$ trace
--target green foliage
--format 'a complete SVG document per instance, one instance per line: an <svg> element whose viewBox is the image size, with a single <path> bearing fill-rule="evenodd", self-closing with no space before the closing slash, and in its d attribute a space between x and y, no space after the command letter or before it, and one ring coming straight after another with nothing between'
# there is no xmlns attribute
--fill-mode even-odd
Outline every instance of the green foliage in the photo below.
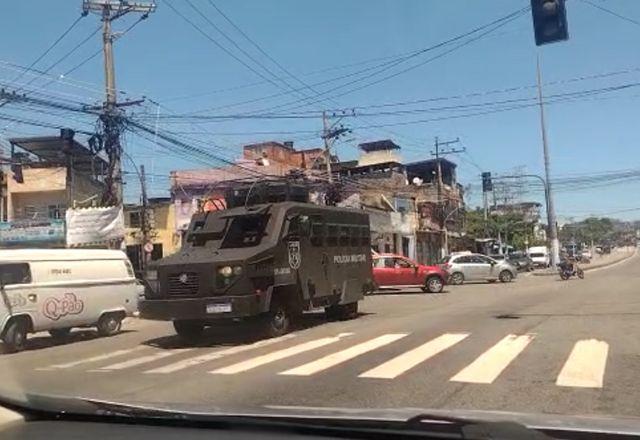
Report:
<svg viewBox="0 0 640 440"><path fill-rule="evenodd" d="M602 218L590 217L580 222L564 225L559 232L559 237L561 242L566 243L573 241L577 243L596 243L605 242L614 239L615 234L614 221L609 218Z"/></svg>
<svg viewBox="0 0 640 440"><path fill-rule="evenodd" d="M514 246L518 249L525 249L527 241L529 246L533 246L534 240L533 234L534 230L533 223L525 221L524 215L516 213L507 213L500 215L493 214L489 216L485 223L483 212L480 208L473 211L467 211L465 215L465 231L471 237L476 238L487 237L496 238L501 237L503 242Z"/></svg>

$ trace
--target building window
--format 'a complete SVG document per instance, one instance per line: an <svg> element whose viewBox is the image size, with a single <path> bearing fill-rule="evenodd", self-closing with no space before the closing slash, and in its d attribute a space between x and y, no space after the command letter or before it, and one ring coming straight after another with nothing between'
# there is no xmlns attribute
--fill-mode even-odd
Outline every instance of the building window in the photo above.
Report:
<svg viewBox="0 0 640 440"><path fill-rule="evenodd" d="M136 211L137 212L130 212L129 215L129 227L132 228L140 228L141 226L141 213Z"/></svg>

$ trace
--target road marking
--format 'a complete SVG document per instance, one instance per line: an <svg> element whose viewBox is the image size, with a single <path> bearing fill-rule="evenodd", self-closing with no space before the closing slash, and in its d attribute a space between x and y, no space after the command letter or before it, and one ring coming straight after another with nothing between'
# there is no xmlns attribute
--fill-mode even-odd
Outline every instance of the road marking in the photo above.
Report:
<svg viewBox="0 0 640 440"><path fill-rule="evenodd" d="M511 362L524 350L534 337L534 335L523 335L519 336L510 334L482 354L474 361L450 379L450 381L458 382L477 383L492 383Z"/></svg>
<svg viewBox="0 0 640 440"><path fill-rule="evenodd" d="M352 335L352 333L343 333L333 337L327 337L300 344L260 356L222 368L211 371L212 374L224 374L229 375L247 371L269 363L273 362L302 353L337 342L343 338Z"/></svg>
<svg viewBox="0 0 640 440"><path fill-rule="evenodd" d="M251 344L233 347L190 358L167 365L146 371L143 373L170 373L211 361L227 356L267 346L293 338L295 334L290 334L277 338L259 341Z"/></svg>
<svg viewBox="0 0 640 440"><path fill-rule="evenodd" d="M556 381L556 385L568 387L602 388L608 353L609 346L606 342L593 339L588 340L580 340L575 344Z"/></svg>
<svg viewBox="0 0 640 440"><path fill-rule="evenodd" d="M446 333L422 345L404 353L378 366L359 375L358 377L366 378L389 379L393 379L434 356L460 342L470 335L466 333L452 334Z"/></svg>
<svg viewBox="0 0 640 440"><path fill-rule="evenodd" d="M325 370L347 361L368 352L389 344L407 336L406 332L405 334L389 334L383 335L341 351L329 355L295 368L278 373L281 375L308 376Z"/></svg>
<svg viewBox="0 0 640 440"><path fill-rule="evenodd" d="M50 370L71 368L85 363L89 363L96 362L109 359L115 357L120 356L145 348L141 346L140 346L129 349L123 349L100 355L62 364L57 364L42 368L38 368L35 370L43 371Z"/></svg>
<svg viewBox="0 0 640 440"><path fill-rule="evenodd" d="M167 350L133 359L92 370L88 370L91 372L101 372L117 370L121 370L132 367L151 362L170 356L181 353L191 350L189 349L175 349L173 350Z"/></svg>

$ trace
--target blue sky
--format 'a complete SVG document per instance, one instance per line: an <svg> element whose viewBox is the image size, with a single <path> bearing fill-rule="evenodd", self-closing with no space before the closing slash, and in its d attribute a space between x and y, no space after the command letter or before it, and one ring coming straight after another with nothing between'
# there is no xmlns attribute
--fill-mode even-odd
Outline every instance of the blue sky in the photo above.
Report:
<svg viewBox="0 0 640 440"><path fill-rule="evenodd" d="M418 109L534 97L536 52L541 55L546 94L559 94L636 83L640 78L639 26L607 14L581 0L572 0L567 3L570 35L568 42L535 48L530 13L462 48L401 75L335 99L294 110L299 111L357 107L517 88L512 92L424 103L411 106L366 109L372 111ZM384 62L388 58L356 66L326 69L405 53L433 45L527 6L529 1L511 0L478 1L390 0L300 2L292 0L254 1L214 0L216 5L281 65L310 85ZM182 113L224 106L269 95L280 91L206 39L169 8L165 1L159 1L157 11L116 42L116 79L121 98L146 96L163 105L159 114ZM419 160L429 157L435 135L443 139L459 138L469 154L450 157L459 164L459 180L466 185L479 183L479 169L505 174L522 165L529 173L543 174L543 167L538 110L533 107L479 116L377 128L357 128L450 116L452 112L421 113L406 115L346 118L342 123L353 128L353 134L337 147L341 159L356 158L358 142L390 137L402 146L404 160ZM617 92L603 93L587 99L550 105L546 108L553 175L560 178L607 171L639 168L638 90L635 86ZM7 63L29 66L80 14L81 1L25 0L1 4L0 82L9 83L17 74ZM160 123L160 129L189 132L189 138L223 147L225 157L236 157L245 143L266 140L294 140L297 147L320 146L321 118L298 120L239 120L194 126ZM577 191L560 191L555 195L557 212L566 218L613 212L620 218L640 218L640 211L616 212L640 206L638 181L620 185ZM174 169L203 167L179 154L167 155L135 135L126 136L127 153L152 174L152 195L166 194L168 172ZM100 102L103 79L102 59L98 56L60 82L48 85L44 92L85 102ZM287 77L225 21L206 0L190 1L240 46L278 76ZM80 42L100 24L98 16L88 15L35 68L44 69ZM171 4L239 58L245 57L194 11L185 0L172 0ZM202 114L221 115L260 111L297 99L291 94L246 105L214 109ZM67 71L100 48L100 36L95 37L50 71L56 76ZM590 0L625 16L640 20L640 4L634 0ZM0 120L0 137L42 133L47 130ZM116 22L113 29L122 31L137 19L133 14ZM148 101L131 112L156 114L156 107ZM627 73L569 82L565 80L627 70ZM134 200L139 190L131 178L127 187L127 197ZM406 64L413 65L441 52L433 51ZM253 133L266 131L284 131L293 133L268 135L232 133ZM524 198L541 200L541 192L527 193ZM470 203L478 203L478 190L470 192ZM9 106L3 107L1 114L19 114ZM40 86L50 81L45 77L32 84ZM322 91L341 82L316 87ZM89 128L93 120L80 117ZM35 113L33 119L48 117ZM260 67L244 59L258 71Z"/></svg>

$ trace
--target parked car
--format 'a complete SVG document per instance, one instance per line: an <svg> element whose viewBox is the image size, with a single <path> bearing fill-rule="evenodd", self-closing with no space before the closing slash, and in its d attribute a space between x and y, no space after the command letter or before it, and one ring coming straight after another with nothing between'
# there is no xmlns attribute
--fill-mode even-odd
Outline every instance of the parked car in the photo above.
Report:
<svg viewBox="0 0 640 440"><path fill-rule="evenodd" d="M471 254L467 255L452 255L444 258L441 263L441 268L449 274L449 282L455 285L459 285L467 281L486 281L493 282L499 280L502 282L510 282L517 277L517 269L507 261L499 261L481 254Z"/></svg>
<svg viewBox="0 0 640 440"><path fill-rule="evenodd" d="M530 271L534 270L534 263L532 259L524 252L517 251L511 253L507 256L508 262L514 266L517 270L522 271Z"/></svg>
<svg viewBox="0 0 640 440"><path fill-rule="evenodd" d="M545 246L535 246L529 248L527 252L529 257L530 257L536 267L541 267L545 268L550 266L550 256L548 248Z"/></svg>
<svg viewBox="0 0 640 440"><path fill-rule="evenodd" d="M392 254L380 254L372 256L374 286L372 286L372 291L376 290L380 287L403 286L420 286L424 292L433 293L438 293L442 291L447 282L448 274L441 268L437 266L431 266L420 264L406 257Z"/></svg>

